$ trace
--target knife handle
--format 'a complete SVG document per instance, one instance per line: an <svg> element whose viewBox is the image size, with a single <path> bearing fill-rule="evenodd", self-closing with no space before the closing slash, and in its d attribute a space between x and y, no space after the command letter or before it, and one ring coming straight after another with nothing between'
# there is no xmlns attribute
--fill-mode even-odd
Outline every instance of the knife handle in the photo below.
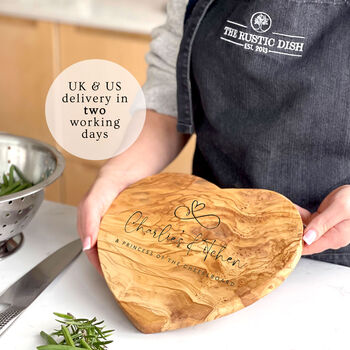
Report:
<svg viewBox="0 0 350 350"><path fill-rule="evenodd" d="M10 305L10 306L0 313L0 336L4 333L7 328L17 319L24 309L13 305Z"/></svg>

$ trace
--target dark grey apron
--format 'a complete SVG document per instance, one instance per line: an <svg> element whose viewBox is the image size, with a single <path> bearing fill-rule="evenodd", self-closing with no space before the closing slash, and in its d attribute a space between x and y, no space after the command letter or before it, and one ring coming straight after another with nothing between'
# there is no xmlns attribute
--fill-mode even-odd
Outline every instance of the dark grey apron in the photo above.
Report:
<svg viewBox="0 0 350 350"><path fill-rule="evenodd" d="M177 66L178 102L178 131L185 133L197 133L197 143L193 163L193 173L223 187L270 189L281 193L297 204L313 212L333 189L350 182L350 4L348 0L252 0L190 0ZM350 246L337 250L330 250L309 257L320 260L350 266Z"/></svg>

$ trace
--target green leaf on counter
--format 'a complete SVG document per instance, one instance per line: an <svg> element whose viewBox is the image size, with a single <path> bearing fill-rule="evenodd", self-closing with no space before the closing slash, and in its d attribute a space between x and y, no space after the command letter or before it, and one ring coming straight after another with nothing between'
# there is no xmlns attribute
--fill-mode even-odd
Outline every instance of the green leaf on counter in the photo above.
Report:
<svg viewBox="0 0 350 350"><path fill-rule="evenodd" d="M73 320L74 318L72 315L68 314L63 314L55 312L54 311L54 315L58 316L58 317L66 319Z"/></svg>
<svg viewBox="0 0 350 350"><path fill-rule="evenodd" d="M112 343L112 341L107 339L114 330L104 330L105 326L102 325L105 321L97 321L96 317L91 319L83 318L76 318L70 314L64 314L55 312L54 315L58 317L56 321L60 324L60 328L55 330L50 335L42 331L40 334L46 341L48 345L37 346L37 350L71 350L76 349L99 350L106 350L108 344ZM53 336L57 337L57 341L52 337Z"/></svg>
<svg viewBox="0 0 350 350"><path fill-rule="evenodd" d="M81 349L83 348L78 348L74 346L64 345L56 344L58 345L48 345L38 346L37 349L40 350L72 350Z"/></svg>
<svg viewBox="0 0 350 350"><path fill-rule="evenodd" d="M41 331L40 334L43 339L46 340L47 343L50 344L54 344L56 345L57 343L50 335L43 331Z"/></svg>

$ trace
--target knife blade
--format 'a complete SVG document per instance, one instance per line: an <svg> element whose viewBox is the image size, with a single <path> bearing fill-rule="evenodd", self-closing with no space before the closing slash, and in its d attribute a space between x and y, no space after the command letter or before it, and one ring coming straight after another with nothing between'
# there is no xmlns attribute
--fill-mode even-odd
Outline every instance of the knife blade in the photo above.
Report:
<svg viewBox="0 0 350 350"><path fill-rule="evenodd" d="M81 240L77 239L61 248L46 258L8 288L4 293L0 295L0 305L5 305L5 310L0 313L0 336L41 293L57 276L61 272L81 253Z"/></svg>

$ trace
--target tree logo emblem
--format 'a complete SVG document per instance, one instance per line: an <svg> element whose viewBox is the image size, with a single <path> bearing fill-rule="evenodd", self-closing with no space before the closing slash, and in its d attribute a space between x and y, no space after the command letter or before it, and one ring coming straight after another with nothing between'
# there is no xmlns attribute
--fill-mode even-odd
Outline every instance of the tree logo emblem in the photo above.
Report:
<svg viewBox="0 0 350 350"><path fill-rule="evenodd" d="M267 14L263 12L255 12L251 18L251 26L256 32L261 33L267 32L271 27L272 22L271 17Z"/></svg>

